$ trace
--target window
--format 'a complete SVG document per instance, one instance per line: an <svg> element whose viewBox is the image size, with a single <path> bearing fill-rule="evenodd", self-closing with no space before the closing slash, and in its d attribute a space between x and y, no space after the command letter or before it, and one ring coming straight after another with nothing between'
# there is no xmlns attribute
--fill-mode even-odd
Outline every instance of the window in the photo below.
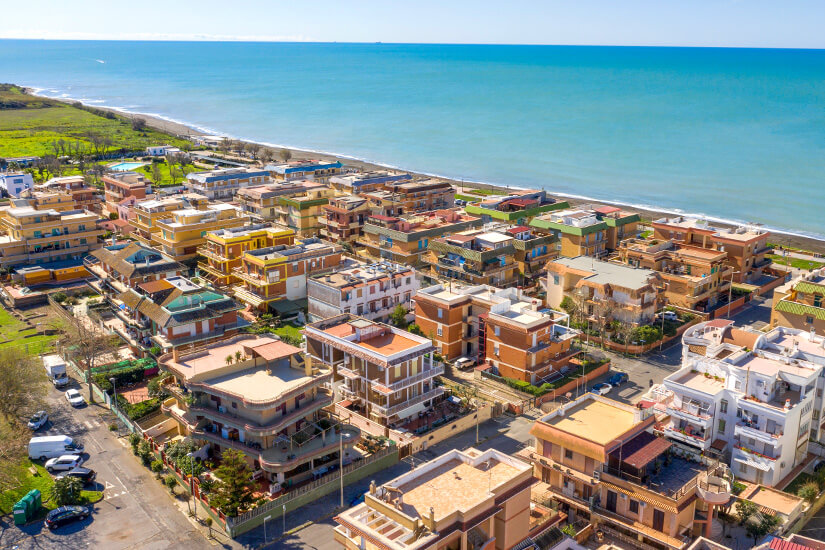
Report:
<svg viewBox="0 0 825 550"><path fill-rule="evenodd" d="M734 387L737 390L741 390L742 385L740 380L735 380Z"/></svg>
<svg viewBox="0 0 825 550"><path fill-rule="evenodd" d="M723 419L719 419L718 424L718 433L720 434L724 434L725 432L726 425L726 421Z"/></svg>
<svg viewBox="0 0 825 550"><path fill-rule="evenodd" d="M553 284L557 286L558 285L560 284L560 278L558 275L554 274L553 277Z"/></svg>
<svg viewBox="0 0 825 550"><path fill-rule="evenodd" d="M629 509L630 513L637 514L639 513L639 501L634 500L630 498L629 505Z"/></svg>
<svg viewBox="0 0 825 550"><path fill-rule="evenodd" d="M498 356L499 354L499 345L500 344L496 343L494 345L494 355Z"/></svg>
<svg viewBox="0 0 825 550"><path fill-rule="evenodd" d="M720 413L725 414L727 413L728 407L728 403L727 401L723 399L720 403Z"/></svg>
<svg viewBox="0 0 825 550"><path fill-rule="evenodd" d="M437 336L442 336L443 334L443 330L441 325L440 324L437 328Z"/></svg>
<svg viewBox="0 0 825 550"><path fill-rule="evenodd" d="M439 308L437 311L437 316L440 320L441 319L443 318L443 310Z"/></svg>
<svg viewBox="0 0 825 550"><path fill-rule="evenodd" d="M499 326L495 326L494 329L494 333L496 336L500 336L500 328Z"/></svg>
<svg viewBox="0 0 825 550"><path fill-rule="evenodd" d="M573 451L569 449L565 449L564 451L564 455L565 459L572 460L573 458Z"/></svg>
<svg viewBox="0 0 825 550"><path fill-rule="evenodd" d="M739 469L740 473L747 473L748 471L748 467L746 464L739 462Z"/></svg>
<svg viewBox="0 0 825 550"><path fill-rule="evenodd" d="M237 402L232 402L231 404L233 409L237 409Z"/></svg>
<svg viewBox="0 0 825 550"><path fill-rule="evenodd" d="M811 316L806 316L806 324L813 324L814 322L814 318Z"/></svg>

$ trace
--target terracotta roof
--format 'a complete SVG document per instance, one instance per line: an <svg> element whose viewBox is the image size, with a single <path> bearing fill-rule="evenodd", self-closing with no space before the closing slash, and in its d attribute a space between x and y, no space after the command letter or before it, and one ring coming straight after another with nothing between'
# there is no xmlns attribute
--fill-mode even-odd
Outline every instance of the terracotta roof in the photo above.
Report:
<svg viewBox="0 0 825 550"><path fill-rule="evenodd" d="M617 449L611 452L610 455L635 468L640 469L660 455L670 447L671 443L663 438L658 437L648 432L641 432L635 437Z"/></svg>
<svg viewBox="0 0 825 550"><path fill-rule="evenodd" d="M509 204L517 206L526 207L538 203L538 200L533 199L515 198L517 199L512 199L504 202L504 204Z"/></svg>
<svg viewBox="0 0 825 550"><path fill-rule="evenodd" d="M726 440L721 439L717 439L711 444L711 448L721 451L724 450L724 449L727 444Z"/></svg>
<svg viewBox="0 0 825 550"><path fill-rule="evenodd" d="M149 294L153 294L160 291L173 288L173 285L164 279L159 280L151 281L141 283L137 286Z"/></svg>
<svg viewBox="0 0 825 550"><path fill-rule="evenodd" d="M271 361L296 354L301 353L301 349L281 341L276 341L250 348L257 354L267 361Z"/></svg>
<svg viewBox="0 0 825 550"><path fill-rule="evenodd" d="M717 328L721 328L726 327L733 324L735 321L724 319L715 319L707 322L706 325L708 327Z"/></svg>
<svg viewBox="0 0 825 550"><path fill-rule="evenodd" d="M812 548L801 544L783 540L784 539L779 538L775 538L770 541L770 550L813 550Z"/></svg>
<svg viewBox="0 0 825 550"><path fill-rule="evenodd" d="M531 230L528 226L517 226L510 228L505 231L510 234L515 234Z"/></svg>
<svg viewBox="0 0 825 550"><path fill-rule="evenodd" d="M382 221L394 221L399 219L399 218L388 216L377 214L373 215L371 215L370 218L375 219Z"/></svg>
<svg viewBox="0 0 825 550"><path fill-rule="evenodd" d="M611 206L604 206L594 209L594 212L601 214L608 214L618 212L620 211L620 208L615 207Z"/></svg>

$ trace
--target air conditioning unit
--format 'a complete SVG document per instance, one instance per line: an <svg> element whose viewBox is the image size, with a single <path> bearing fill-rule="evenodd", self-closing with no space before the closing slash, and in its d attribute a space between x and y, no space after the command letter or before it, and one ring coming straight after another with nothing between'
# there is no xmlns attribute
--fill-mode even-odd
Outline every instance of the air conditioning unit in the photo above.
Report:
<svg viewBox="0 0 825 550"><path fill-rule="evenodd" d="M593 475L592 477L597 480L601 479L600 478L600 473L602 473L598 470L594 470Z"/></svg>
<svg viewBox="0 0 825 550"><path fill-rule="evenodd" d="M225 413L225 407L221 406L218 406L218 411L222 413Z"/></svg>
<svg viewBox="0 0 825 550"><path fill-rule="evenodd" d="M626 500L627 499L627 495L623 493L621 493L621 496L622 500Z"/></svg>

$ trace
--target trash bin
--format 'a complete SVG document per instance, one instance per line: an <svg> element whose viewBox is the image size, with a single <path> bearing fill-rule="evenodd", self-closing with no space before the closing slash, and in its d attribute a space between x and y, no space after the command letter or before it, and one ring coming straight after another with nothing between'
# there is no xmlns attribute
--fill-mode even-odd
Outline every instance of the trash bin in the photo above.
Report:
<svg viewBox="0 0 825 550"><path fill-rule="evenodd" d="M30 511L31 516L34 517L39 511L42 506L42 500L41 491L37 489L33 489L26 495L27 497L31 496L33 502L32 507Z"/></svg>
<svg viewBox="0 0 825 550"><path fill-rule="evenodd" d="M23 505L26 511L27 520L32 517L35 510L34 507L34 499L30 492L22 498L19 503Z"/></svg>
<svg viewBox="0 0 825 550"><path fill-rule="evenodd" d="M16 503L13 508L14 524L17 525L25 525L28 520L28 512L26 504L21 500Z"/></svg>

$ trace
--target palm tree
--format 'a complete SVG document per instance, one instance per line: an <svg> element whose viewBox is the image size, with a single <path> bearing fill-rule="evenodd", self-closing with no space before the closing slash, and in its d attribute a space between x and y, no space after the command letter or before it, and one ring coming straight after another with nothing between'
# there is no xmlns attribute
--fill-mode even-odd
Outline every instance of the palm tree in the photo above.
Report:
<svg viewBox="0 0 825 550"><path fill-rule="evenodd" d="M240 350L239 350L235 352L235 361L236 363L240 363L242 358L242 354Z"/></svg>
<svg viewBox="0 0 825 550"><path fill-rule="evenodd" d="M232 364L233 358L231 355L228 355L225 359L225 361L227 365L228 366Z"/></svg>

